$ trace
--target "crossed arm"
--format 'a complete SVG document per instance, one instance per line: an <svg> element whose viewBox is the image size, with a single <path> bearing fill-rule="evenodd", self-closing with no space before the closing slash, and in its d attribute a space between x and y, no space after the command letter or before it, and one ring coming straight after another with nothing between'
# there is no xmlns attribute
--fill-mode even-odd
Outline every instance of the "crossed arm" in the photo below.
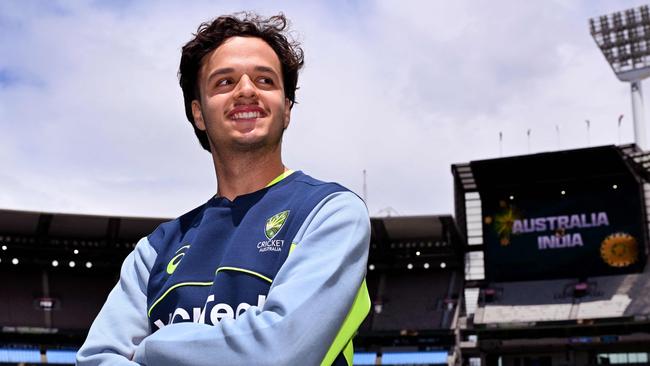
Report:
<svg viewBox="0 0 650 366"><path fill-rule="evenodd" d="M214 326L196 323L183 323L169 324L151 335L146 314L146 287L156 254L146 238L141 240L122 266L120 280L111 293L91 328L87 339L77 355L77 365L252 365L319 365L323 360L346 317L365 276L370 230L367 210L361 200L350 192L339 192L326 197L311 213L296 236L297 246L275 277L263 308L253 306L236 319L223 319Z"/></svg>

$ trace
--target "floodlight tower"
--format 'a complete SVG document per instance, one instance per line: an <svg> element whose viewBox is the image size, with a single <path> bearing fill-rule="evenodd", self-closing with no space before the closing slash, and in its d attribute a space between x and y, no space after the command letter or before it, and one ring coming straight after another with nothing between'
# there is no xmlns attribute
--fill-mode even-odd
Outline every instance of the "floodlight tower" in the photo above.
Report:
<svg viewBox="0 0 650 366"><path fill-rule="evenodd" d="M643 99L641 81L650 75L650 12L647 5L636 8L601 16L597 20L593 18L589 20L591 34L619 80L631 83L631 90L635 142L641 149L646 150L646 135L644 117Z"/></svg>

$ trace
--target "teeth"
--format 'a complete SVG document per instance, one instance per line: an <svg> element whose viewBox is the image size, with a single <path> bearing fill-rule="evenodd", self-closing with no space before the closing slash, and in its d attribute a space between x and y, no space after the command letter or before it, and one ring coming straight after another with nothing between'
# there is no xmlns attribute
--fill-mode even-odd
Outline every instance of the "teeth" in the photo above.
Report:
<svg viewBox="0 0 650 366"><path fill-rule="evenodd" d="M243 112L237 113L233 115L233 119L247 119L258 118L260 117L260 113L251 111L252 112Z"/></svg>

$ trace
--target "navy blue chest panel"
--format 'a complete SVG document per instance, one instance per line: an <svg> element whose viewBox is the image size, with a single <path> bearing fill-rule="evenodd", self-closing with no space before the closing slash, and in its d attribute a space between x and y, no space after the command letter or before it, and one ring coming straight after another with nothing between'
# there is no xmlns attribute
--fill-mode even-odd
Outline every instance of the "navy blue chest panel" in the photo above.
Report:
<svg viewBox="0 0 650 366"><path fill-rule="evenodd" d="M212 199L204 205L175 220L163 224L148 237L158 254L151 273L148 288L148 313L152 332L167 324L190 321L211 324L215 324L225 317L235 318L252 306L262 306L275 276L287 258L293 239L306 218L316 205L328 195L345 189L339 185L322 183L297 171L274 186L238 198L231 202L221 198Z"/></svg>

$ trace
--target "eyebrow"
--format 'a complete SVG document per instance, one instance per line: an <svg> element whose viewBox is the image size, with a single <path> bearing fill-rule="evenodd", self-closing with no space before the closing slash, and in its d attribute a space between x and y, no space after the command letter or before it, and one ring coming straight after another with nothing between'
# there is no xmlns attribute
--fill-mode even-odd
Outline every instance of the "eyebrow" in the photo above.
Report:
<svg viewBox="0 0 650 366"><path fill-rule="evenodd" d="M230 67L225 67L227 68L222 68L214 70L209 76L207 80L209 82L214 78L218 76L235 72L235 69ZM273 74L274 76L278 76L275 70L270 67L266 66L260 66L262 65L258 66L255 66L254 70L260 72L267 72Z"/></svg>
<svg viewBox="0 0 650 366"><path fill-rule="evenodd" d="M255 70L261 72L266 72L271 73L275 75L277 75L277 73L272 68L265 66L257 66L256 65Z"/></svg>

